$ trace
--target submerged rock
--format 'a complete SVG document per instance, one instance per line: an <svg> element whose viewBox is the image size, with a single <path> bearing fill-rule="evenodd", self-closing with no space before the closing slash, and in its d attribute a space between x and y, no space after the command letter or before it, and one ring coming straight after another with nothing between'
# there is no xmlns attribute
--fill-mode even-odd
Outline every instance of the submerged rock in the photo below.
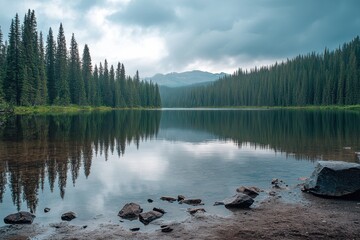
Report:
<svg viewBox="0 0 360 240"><path fill-rule="evenodd" d="M163 213L156 211L148 211L150 212L146 212L139 214L139 220L145 225L146 225L155 220L156 219L157 219L163 216Z"/></svg>
<svg viewBox="0 0 360 240"><path fill-rule="evenodd" d="M173 202L174 202L178 199L168 196L162 196L160 199L164 201Z"/></svg>
<svg viewBox="0 0 360 240"><path fill-rule="evenodd" d="M67 212L63 214L62 213L61 219L64 221L70 221L76 218L76 214L74 212L68 211L70 212Z"/></svg>
<svg viewBox="0 0 360 240"><path fill-rule="evenodd" d="M360 199L360 164L355 163L351 163L336 161L319 161L314 171L311 176L306 182L304 186L303 190L317 195L328 197L348 197L353 198Z"/></svg>
<svg viewBox="0 0 360 240"><path fill-rule="evenodd" d="M190 208L186 210L188 211L186 212L188 212L192 215L197 214L195 213L202 212L203 213L207 211L203 208Z"/></svg>
<svg viewBox="0 0 360 240"><path fill-rule="evenodd" d="M202 200L200 199L186 199L179 201L180 204L184 203L185 204L196 206L197 205L201 205Z"/></svg>
<svg viewBox="0 0 360 240"><path fill-rule="evenodd" d="M132 220L137 219L139 215L143 210L138 204L131 202L133 203L129 203L125 204L123 208L119 211L118 216L122 218Z"/></svg>
<svg viewBox="0 0 360 240"><path fill-rule="evenodd" d="M185 199L185 196L181 195L178 195L177 201L179 201L179 202Z"/></svg>
<svg viewBox="0 0 360 240"><path fill-rule="evenodd" d="M35 217L36 216L28 212L27 212L22 211L17 213L11 214L9 215L4 218L4 223L7 224L31 224L33 221Z"/></svg>
<svg viewBox="0 0 360 240"><path fill-rule="evenodd" d="M238 193L232 197L226 199L221 202L228 208L248 208L252 205L254 201L251 197L247 195L242 193Z"/></svg>
<svg viewBox="0 0 360 240"><path fill-rule="evenodd" d="M155 207L154 206L153 211L161 212L159 213L165 214L166 212L164 209Z"/></svg>
<svg viewBox="0 0 360 240"><path fill-rule="evenodd" d="M253 198L255 198L259 195L260 189L256 187L248 187L242 186L236 189L236 191L240 193L243 193Z"/></svg>

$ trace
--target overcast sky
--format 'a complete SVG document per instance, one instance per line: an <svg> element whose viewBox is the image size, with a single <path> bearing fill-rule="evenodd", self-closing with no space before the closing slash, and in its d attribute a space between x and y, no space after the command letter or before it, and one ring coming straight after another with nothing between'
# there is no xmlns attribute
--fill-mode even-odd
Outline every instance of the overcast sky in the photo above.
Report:
<svg viewBox="0 0 360 240"><path fill-rule="evenodd" d="M6 40L12 17L18 12L21 21L29 8L35 10L39 28L46 37L50 26L57 37L59 23L63 22L68 48L71 34L74 33L82 54L84 43L89 45L94 66L105 59L111 64L115 64L119 61L124 63L128 75L133 75L138 68L141 77L149 77L157 73L178 72L197 69L206 71L231 73L239 67L246 68L262 65L266 65L312 51L321 52L327 47L333 49L360 34L360 0L189 0L0 0L0 24Z"/></svg>

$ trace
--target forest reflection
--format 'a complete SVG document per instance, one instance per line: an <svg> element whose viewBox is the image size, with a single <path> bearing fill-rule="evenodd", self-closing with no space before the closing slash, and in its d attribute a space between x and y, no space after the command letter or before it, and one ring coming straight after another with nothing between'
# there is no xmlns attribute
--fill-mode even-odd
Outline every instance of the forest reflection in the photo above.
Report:
<svg viewBox="0 0 360 240"><path fill-rule="evenodd" d="M48 181L51 191L53 191L57 180L61 198L64 198L68 173L69 171L74 185L79 173L82 168L86 177L90 176L93 155L105 155L106 161L109 153L116 153L119 157L125 153L126 145L133 142L139 147L140 142L156 136L158 132L161 115L161 111L115 111L111 112L97 112L85 114L40 116L27 115L23 116L19 115L10 118L1 130L0 159L0 201L2 202L7 183L11 191L12 201L20 211L21 201L26 201L28 208L35 213L38 200L39 189L44 190L45 181Z"/></svg>
<svg viewBox="0 0 360 240"><path fill-rule="evenodd" d="M205 131L216 135L219 139L227 141L233 141L240 147L245 144L249 144L255 148L265 148L272 149L277 152L283 152L298 159L316 160L321 159L326 160L359 161L355 153L360 151L360 112L345 111L287 110L230 110L216 111L207 109L200 111L163 111L160 128L165 129L174 128L191 130Z"/></svg>

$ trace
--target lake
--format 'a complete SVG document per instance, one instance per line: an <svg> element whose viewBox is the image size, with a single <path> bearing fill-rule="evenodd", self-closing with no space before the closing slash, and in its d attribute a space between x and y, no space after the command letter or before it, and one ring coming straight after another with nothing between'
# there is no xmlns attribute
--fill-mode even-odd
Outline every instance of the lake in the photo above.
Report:
<svg viewBox="0 0 360 240"><path fill-rule="evenodd" d="M38 116L29 115L12 117L1 127L0 160L0 217L22 210L33 212L36 216L34 222L44 224L60 222L61 213L74 210L78 216L71 224L88 225L112 222L122 224L125 228L138 226L145 230L155 229L154 223L145 227L138 221L121 221L117 214L124 204L131 202L139 203L146 212L156 206L164 209L168 212L159 220L157 224L186 219L189 215L186 211L189 205L160 201L161 196L176 196L181 194L191 198L202 198L207 213L226 216L232 213L222 206L213 206L214 202L232 196L236 188L242 185L256 186L266 190L260 196L258 202L267 197L273 177L281 179L291 188L302 182L298 178L308 176L312 173L316 160L338 160L354 162L358 160L354 152L360 152L360 113L348 111L324 111L247 109L165 109L161 110L136 110ZM296 188L291 195L282 196L285 201L305 201L300 191ZM46 213L42 210L47 206L52 210ZM154 203L148 203L147 199L153 199Z"/></svg>

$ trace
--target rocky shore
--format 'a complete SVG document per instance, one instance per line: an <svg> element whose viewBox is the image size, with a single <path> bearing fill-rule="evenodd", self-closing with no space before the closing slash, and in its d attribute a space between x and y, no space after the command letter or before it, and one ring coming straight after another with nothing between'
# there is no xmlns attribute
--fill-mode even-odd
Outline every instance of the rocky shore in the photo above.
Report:
<svg viewBox="0 0 360 240"><path fill-rule="evenodd" d="M213 204L216 205L223 205L232 213L230 217L222 217L206 212L207 205L197 198L193 199L180 195L176 197L170 196L164 196L157 200L188 206L188 218L183 221L164 223L156 220L168 213L163 209L157 206L147 211L143 211L142 207L135 203L125 204L118 213L119 218L125 221L132 220L140 221L143 225L153 224L159 228L151 232L142 232L140 227L128 229L121 224L122 220L118 224L110 223L104 223L96 225L73 225L70 221L77 216L72 212L65 213L61 216L62 222L49 224L30 224L35 216L21 212L7 216L4 221L13 225L0 228L1 239L108 239L228 239L360 239L360 199L322 198L306 193L301 193L301 188L305 191L317 191L314 195L325 192L334 183L338 186L342 183L346 183L346 191L344 196L355 196L350 191L358 193L359 188L352 185L359 180L357 174L350 188L347 182L349 174L343 174L344 168L335 162L319 163L311 178L304 184L291 188L279 179L272 179L270 189L264 190L254 187L241 186L236 191L235 195ZM296 203L290 203L283 200L282 195L290 194L293 190L299 192L304 200ZM268 196L253 207L254 200L260 194ZM358 165L351 165L346 171L354 172L360 170ZM332 169L330 182L324 180L328 174L326 169ZM27 225L13 224L15 220L20 220ZM154 202L153 198L148 200L149 204ZM340 174L334 173L335 168ZM51 209L44 209L45 213Z"/></svg>

